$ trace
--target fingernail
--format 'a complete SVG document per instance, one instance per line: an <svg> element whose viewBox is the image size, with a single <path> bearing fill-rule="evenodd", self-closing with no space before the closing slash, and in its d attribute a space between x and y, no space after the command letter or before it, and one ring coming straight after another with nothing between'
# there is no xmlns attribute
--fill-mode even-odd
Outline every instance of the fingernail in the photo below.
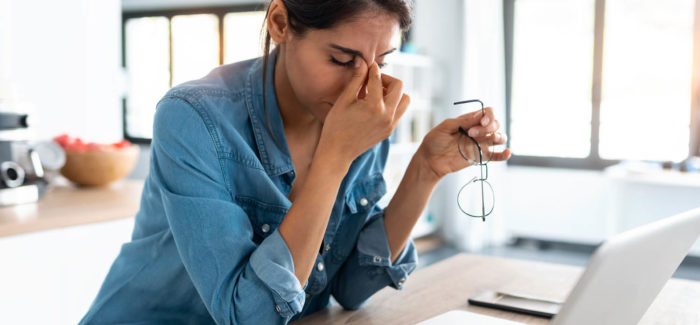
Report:
<svg viewBox="0 0 700 325"><path fill-rule="evenodd" d="M484 126L488 125L489 121L490 121L489 117L484 117L481 122L482 126Z"/></svg>
<svg viewBox="0 0 700 325"><path fill-rule="evenodd" d="M477 129L473 129L473 128L468 131L468 132L471 137L475 137L479 135L479 131Z"/></svg>

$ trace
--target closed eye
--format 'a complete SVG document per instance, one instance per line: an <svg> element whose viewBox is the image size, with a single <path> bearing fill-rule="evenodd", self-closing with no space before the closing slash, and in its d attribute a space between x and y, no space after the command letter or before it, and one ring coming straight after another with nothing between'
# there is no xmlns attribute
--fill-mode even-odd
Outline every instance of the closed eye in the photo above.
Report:
<svg viewBox="0 0 700 325"><path fill-rule="evenodd" d="M348 67L352 67L354 64L355 57L354 56L351 60L344 62L342 62L331 56L330 59L331 62L338 65Z"/></svg>
<svg viewBox="0 0 700 325"><path fill-rule="evenodd" d="M336 59L332 56L331 55L330 60L331 62L340 66L349 67L353 67L355 58L354 56L351 60L344 62L342 62ZM378 67L381 68L385 67L388 64L384 62L382 63L377 63Z"/></svg>

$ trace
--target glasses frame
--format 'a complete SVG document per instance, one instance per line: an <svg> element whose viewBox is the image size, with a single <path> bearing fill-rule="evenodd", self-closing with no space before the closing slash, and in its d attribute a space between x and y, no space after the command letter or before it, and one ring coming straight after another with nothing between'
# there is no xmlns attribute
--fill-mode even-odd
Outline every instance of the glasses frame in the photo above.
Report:
<svg viewBox="0 0 700 325"><path fill-rule="evenodd" d="M480 169L480 177L474 177L459 189L458 194L458 199L457 200L458 206L462 213L475 218L481 218L485 223L485 218L491 214L495 207L495 194L492 186L488 181L488 167L487 162L484 162L481 146L476 139L470 136L466 130L463 127L459 126L458 130L460 134L460 138L457 144L458 150L460 154L465 160L471 164L471 160L464 154L460 145L462 141L462 137L467 137L473 142L478 150L479 156L479 160L477 164ZM480 182L481 193L482 213L481 215L476 215L468 213L460 204L459 197L462 191L470 184ZM487 213L484 198L484 183L491 192L493 200L493 204ZM481 105L482 116L485 116L484 103L478 99L471 99L462 101L454 102L453 105L458 105L477 102Z"/></svg>

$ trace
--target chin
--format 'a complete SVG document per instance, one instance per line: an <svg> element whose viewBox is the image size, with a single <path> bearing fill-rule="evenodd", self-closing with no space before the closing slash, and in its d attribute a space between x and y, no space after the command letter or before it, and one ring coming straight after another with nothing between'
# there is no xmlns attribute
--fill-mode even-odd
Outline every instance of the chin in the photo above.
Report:
<svg viewBox="0 0 700 325"><path fill-rule="evenodd" d="M312 115L318 120L322 123L324 122L333 105L332 103L324 102L322 104L316 107L312 110Z"/></svg>

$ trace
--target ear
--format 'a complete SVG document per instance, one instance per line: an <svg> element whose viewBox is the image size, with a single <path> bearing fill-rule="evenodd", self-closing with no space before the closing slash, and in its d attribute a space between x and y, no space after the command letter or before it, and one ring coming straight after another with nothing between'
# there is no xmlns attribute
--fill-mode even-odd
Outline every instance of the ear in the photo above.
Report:
<svg viewBox="0 0 700 325"><path fill-rule="evenodd" d="M275 43L280 44L285 42L289 36L290 32L289 26L287 9L282 0L274 0L270 5L267 16L267 26L268 32Z"/></svg>

